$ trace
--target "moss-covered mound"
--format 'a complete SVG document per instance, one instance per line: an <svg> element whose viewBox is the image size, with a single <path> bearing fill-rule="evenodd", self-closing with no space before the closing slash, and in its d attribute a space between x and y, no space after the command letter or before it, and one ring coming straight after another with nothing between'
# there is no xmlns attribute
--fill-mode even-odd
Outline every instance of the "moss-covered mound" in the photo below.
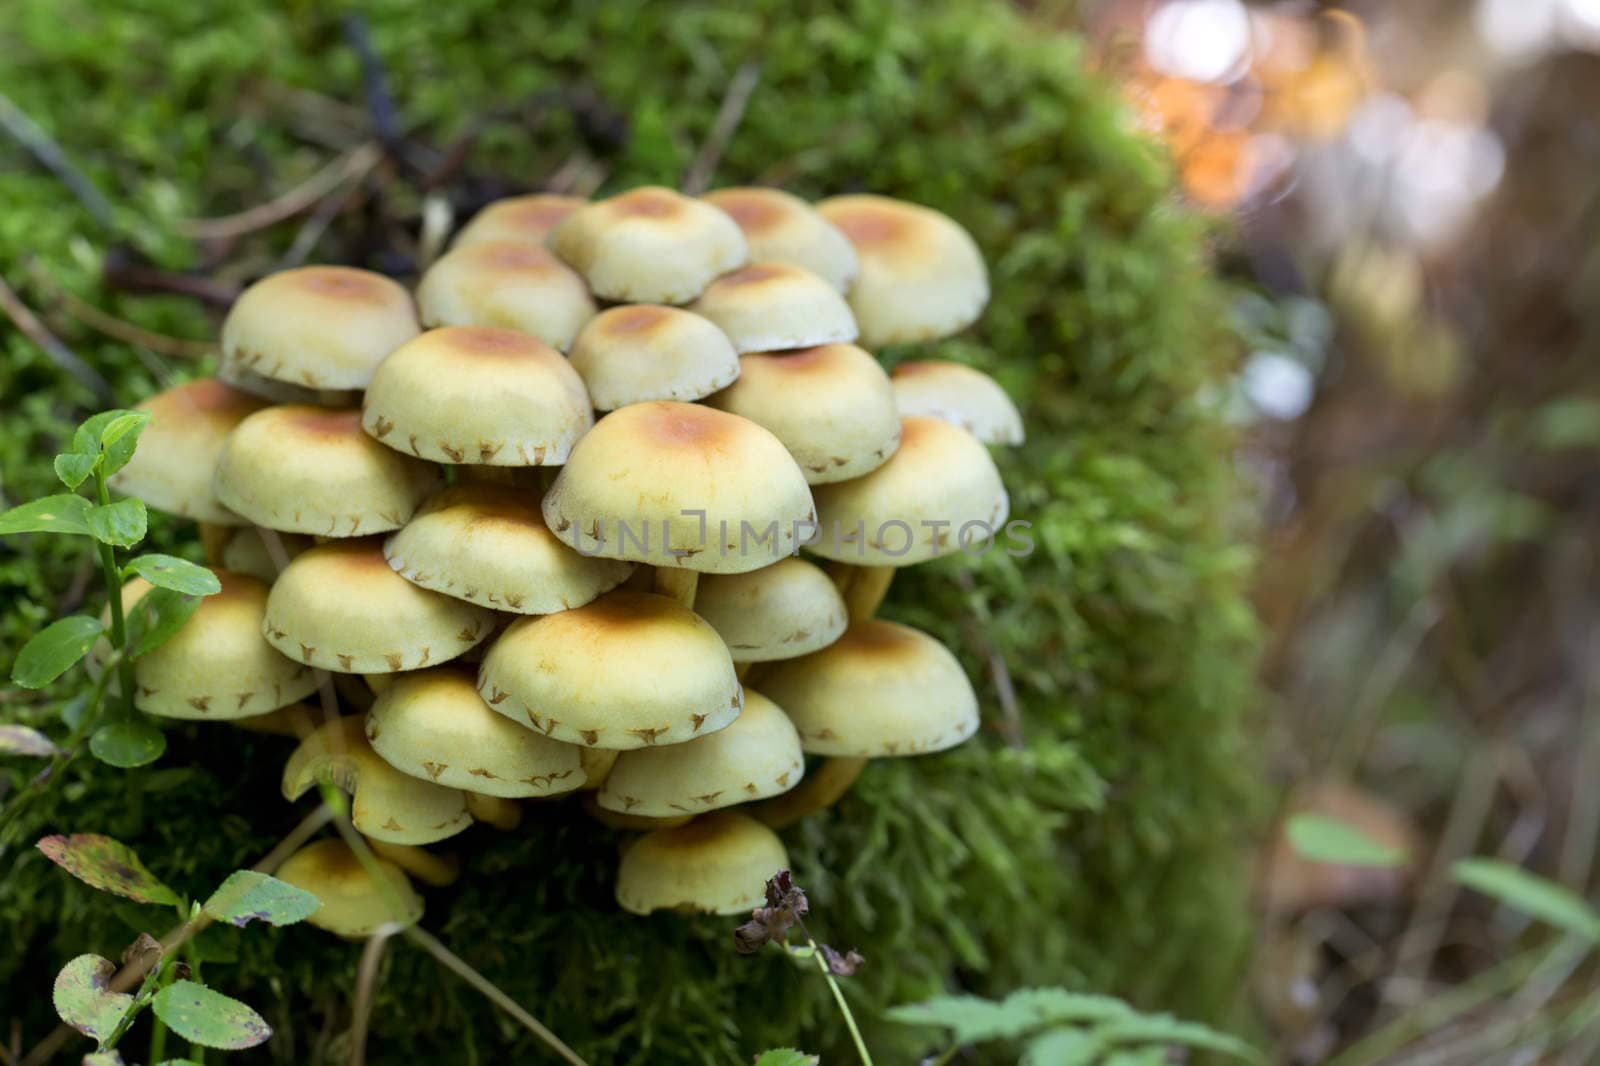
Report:
<svg viewBox="0 0 1600 1066"><path fill-rule="evenodd" d="M370 6L371 34L406 130L440 147L493 114L449 190L465 206L498 176L501 192L536 185L586 153L616 186L679 180L705 139L736 69L759 61L761 78L717 171L717 183L776 181L807 197L862 188L932 204L969 227L990 261L996 298L978 328L937 351L991 371L1025 407L1030 442L998 456L1036 550L922 566L896 583L884 612L930 630L959 650L987 708L984 737L948 755L875 764L842 805L786 834L798 879L810 890L818 935L863 950L869 964L849 983L884 1062L911 1062L919 1034L872 1020L881 1008L954 986L989 995L1033 983L1064 983L1215 1017L1237 966L1243 909L1236 842L1253 772L1243 736L1253 625L1240 595L1244 557L1233 541L1229 438L1201 396L1229 356L1196 225L1171 206L1167 171L1072 41L1023 22L1004 5L874 0L681 4L390 0ZM177 220L244 210L294 185L364 134L361 69L328 5L11 0L0 36L0 87L65 149L114 206L108 226L12 143L0 137L0 269L129 403L190 368L180 359L104 339L55 305L51 285L65 285L147 329L206 340L215 325L195 299L109 292L100 275L109 248L136 248L171 268L203 265ZM427 925L597 1063L731 1063L775 1041L837 1049L842 1031L816 975L773 956L737 957L728 921L627 917L610 900L617 840L568 803L534 807L523 831L466 835L467 872L457 888L429 892ZM286 743L218 727L177 726L160 765L128 774L80 761L34 828L106 832L130 842L169 883L197 893L265 851L298 816L276 793ZM0 1001L38 1037L49 1023L47 985L62 960L88 949L114 956L137 929L164 926L169 916L88 893L31 852L0 857ZM309 929L208 933L206 980L258 1006L281 1031L272 1046L282 1062L312 1062L345 1024L358 951ZM402 944L390 952L369 1062L541 1061L526 1037L430 960ZM63 427L95 401L21 336L0 329L0 472L13 502L49 490L48 460ZM314 252L401 274L421 202L416 171L382 164ZM72 545L0 544L1 661L69 596L81 561ZM211 251L240 278L266 271L301 230L304 215ZM1003 661L1015 686L1023 745L1006 743L996 667ZM55 706L8 700L2 714L53 723ZM193 533L169 524L160 534L184 546Z"/></svg>

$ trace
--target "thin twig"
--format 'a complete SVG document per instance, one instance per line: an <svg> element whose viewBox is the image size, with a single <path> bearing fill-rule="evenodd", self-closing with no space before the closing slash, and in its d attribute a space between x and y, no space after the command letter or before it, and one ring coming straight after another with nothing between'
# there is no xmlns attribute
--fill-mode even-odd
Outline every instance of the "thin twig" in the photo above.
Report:
<svg viewBox="0 0 1600 1066"><path fill-rule="evenodd" d="M363 949L358 967L357 986L352 1011L352 1026L350 1032L349 1066L364 1066L366 1055L366 1044L381 963L388 940L403 928L399 923L389 922L382 925L371 935Z"/></svg>
<svg viewBox="0 0 1600 1066"><path fill-rule="evenodd" d="M760 80L762 66L753 60L742 65L731 79L712 127L699 153L687 171L682 183L683 192L696 197L707 190L725 151L742 120L750 99Z"/></svg>
<svg viewBox="0 0 1600 1066"><path fill-rule="evenodd" d="M0 127L21 144L65 185L99 223L108 228L114 228L113 212L110 204L93 183L73 165L59 145L11 101L4 93L0 93Z"/></svg>
<svg viewBox="0 0 1600 1066"><path fill-rule="evenodd" d="M217 347L213 343L191 340L154 332L117 317L85 301L59 283L41 263L33 261L29 263L29 272L35 283L46 291L49 298L60 303L67 313L96 331L129 344L146 348L164 355L182 359L198 359L215 352Z"/></svg>
<svg viewBox="0 0 1600 1066"><path fill-rule="evenodd" d="M301 265L309 256L335 219L345 212L361 191L363 182L382 157L374 154L366 166L349 175L349 182L342 190L324 199L300 229L290 247L279 261L279 270Z"/></svg>
<svg viewBox="0 0 1600 1066"><path fill-rule="evenodd" d="M365 16L358 12L346 15L342 25L346 42L356 54L360 63L365 99L374 130L380 142L388 152L398 158L404 138L400 129L398 108L387 84L387 76L381 60L372 44L369 26Z"/></svg>
<svg viewBox="0 0 1600 1066"><path fill-rule="evenodd" d="M383 150L377 142L367 141L334 159L295 187L274 199L241 212L221 217L183 220L177 224L177 229L186 235L204 239L237 237L268 227L309 209L356 174L365 173L382 157Z"/></svg>
<svg viewBox="0 0 1600 1066"><path fill-rule="evenodd" d="M968 629L981 654L986 658L1002 713L1000 731L1008 746L1020 751L1024 746L1022 714L1008 666L1003 656L987 635L994 623L986 603L977 595L975 582L970 572L962 569L957 575L957 584L968 596L973 605L972 612L973 623Z"/></svg>
<svg viewBox="0 0 1600 1066"><path fill-rule="evenodd" d="M0 276L0 308L19 330L32 341L59 367L71 375L94 393L98 402L104 406L112 406L115 401L114 393L109 383L101 374L54 336L4 279Z"/></svg>
<svg viewBox="0 0 1600 1066"><path fill-rule="evenodd" d="M240 285L196 274L166 270L137 261L129 261L130 257L114 249L107 256L103 273L104 281L109 287L122 291L140 293L175 294L192 298L219 309L226 309L234 303L242 290Z"/></svg>

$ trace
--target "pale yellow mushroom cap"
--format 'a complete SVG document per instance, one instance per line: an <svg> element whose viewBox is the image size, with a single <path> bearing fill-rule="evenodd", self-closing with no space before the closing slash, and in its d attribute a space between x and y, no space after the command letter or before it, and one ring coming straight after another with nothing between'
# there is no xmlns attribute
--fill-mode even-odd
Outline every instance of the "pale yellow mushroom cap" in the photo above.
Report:
<svg viewBox="0 0 1600 1066"><path fill-rule="evenodd" d="M852 624L838 642L810 655L776 664L761 678L763 689L790 715L807 753L827 756L872 757L915 755L945 750L971 737L979 723L977 703L970 681L951 652L929 635L907 626L877 618Z"/></svg>
<svg viewBox="0 0 1600 1066"><path fill-rule="evenodd" d="M437 468L383 446L362 430L361 412L305 406L268 407L244 419L227 438L212 481L218 500L245 520L270 529L334 537L351 537L400 528L439 482Z"/></svg>
<svg viewBox="0 0 1600 1066"><path fill-rule="evenodd" d="M628 912L644 915L660 910L726 915L745 914L764 902L766 882L789 865L787 851L774 831L738 810L722 810L703 815L681 827L651 831L628 848L622 857L615 890L618 904Z"/></svg>
<svg viewBox="0 0 1600 1066"><path fill-rule="evenodd" d="M285 655L308 665L337 672L383 674L440 664L460 655L490 635L496 619L492 611L411 584L391 569L376 538L321 544L297 557L274 584L269 595L263 627L267 639Z"/></svg>
<svg viewBox="0 0 1600 1066"><path fill-rule="evenodd" d="M814 513L805 478L777 437L749 420L699 405L668 402L629 405L606 416L579 442L543 502L544 519L558 537L581 552L711 573L735 573L755 569L792 554Z"/></svg>
<svg viewBox="0 0 1600 1066"><path fill-rule="evenodd" d="M135 706L146 713L168 718L206 720L234 720L268 712L300 700L317 689L312 671L280 654L262 636L262 622L268 597L268 585L254 577L214 568L222 591L200 599L196 612L164 643L134 662ZM125 610L131 610L153 586L136 576L123 584L122 599Z"/></svg>
<svg viewBox="0 0 1600 1066"><path fill-rule="evenodd" d="M858 267L856 252L843 233L805 201L779 189L755 187L734 187L712 191L701 198L732 216L744 234L753 260L793 263L821 277L837 290L845 291L857 275Z"/></svg>
<svg viewBox="0 0 1600 1066"><path fill-rule="evenodd" d="M126 495L137 497L153 508L200 521L232 525L244 521L220 503L212 490L212 477L226 437L245 418L267 405L263 400L211 377L184 383L157 394L137 406L151 417L128 464L109 478L111 487Z"/></svg>
<svg viewBox="0 0 1600 1066"><path fill-rule="evenodd" d="M903 417L900 446L886 463L858 479L816 487L819 535L808 548L820 556L852 564L872 566L908 566L964 549L976 553L985 550L1002 531L1009 508L1008 496L986 447L965 430L941 420L924 416Z"/></svg>
<svg viewBox="0 0 1600 1066"><path fill-rule="evenodd" d="M848 610L834 581L816 565L799 558L788 558L762 569L735 575L705 575L698 584L693 609L713 626L726 643L735 662L759 662L799 657L829 645L845 631Z"/></svg>
<svg viewBox="0 0 1600 1066"><path fill-rule="evenodd" d="M360 405L361 390L319 390L272 379L252 372L239 365L225 361L219 362L216 376L219 381L249 394L278 404L299 404L340 408Z"/></svg>
<svg viewBox="0 0 1600 1066"><path fill-rule="evenodd" d="M580 608L514 622L488 651L478 676L478 691L494 710L556 739L589 747L620 749L676 744L724 728L739 715L743 700L733 663L724 644L708 623L670 598L648 593L613 591Z"/></svg>
<svg viewBox="0 0 1600 1066"><path fill-rule="evenodd" d="M731 383L739 374L739 358L727 336L711 322L686 310L655 304L634 304L612 308L599 314L581 331L571 350L571 364L582 377L597 410L608 411L630 404L656 400L695 401Z"/></svg>
<svg viewBox="0 0 1600 1066"><path fill-rule="evenodd" d="M596 307L582 278L542 246L507 242L480 242L457 248L438 259L424 274L417 289L418 310L424 326L478 326L510 328L531 335L555 348L566 350L584 324L596 314Z"/></svg>
<svg viewBox="0 0 1600 1066"><path fill-rule="evenodd" d="M744 236L733 220L718 209L663 187L642 187L577 209L557 226L549 237L553 250L582 274L597 295L616 302L682 304L694 298L717 276L742 266L749 257Z"/></svg>
<svg viewBox="0 0 1600 1066"><path fill-rule="evenodd" d="M322 782L328 783L351 796L350 817L355 828L367 837L397 844L425 844L448 838L466 829L471 823L464 792L404 774L377 755L366 738L366 715L354 715L327 721L298 745L286 764L282 780L283 797L292 803Z"/></svg>
<svg viewBox="0 0 1600 1066"><path fill-rule="evenodd" d="M949 217L926 207L873 195L850 195L828 199L816 205L821 214L845 233L859 255L860 271L849 293L849 302L861 331L861 343L872 350L885 345L939 339L959 331L976 320L990 296L986 270L979 250L969 234Z"/></svg>
<svg viewBox="0 0 1600 1066"><path fill-rule="evenodd" d="M584 383L562 355L533 336L504 329L481 327L449 327L428 331L392 354L377 370L363 402L362 424L372 437L393 449L435 462L500 466L559 465L565 461L574 443L591 427L593 416Z"/></svg>
<svg viewBox="0 0 1600 1066"><path fill-rule="evenodd" d="M222 326L221 341L223 363L261 376L314 389L364 389L377 363L420 331L410 296L401 285L377 273L345 267L309 266L274 273L249 286L233 305Z"/></svg>
<svg viewBox="0 0 1600 1066"><path fill-rule="evenodd" d="M1024 440L1023 420L1016 406L996 381L983 372L959 363L940 360L923 360L900 363L890 377L896 403L902 415L924 415L941 419L961 427L986 444L1020 445Z"/></svg>
<svg viewBox="0 0 1600 1066"><path fill-rule="evenodd" d="M510 241L543 246L554 227L584 203L580 198L551 194L531 194L502 199L489 204L476 214L460 231L454 239L453 246L458 249L477 243Z"/></svg>
<svg viewBox="0 0 1600 1066"><path fill-rule="evenodd" d="M817 275L796 265L776 262L756 262L716 279L689 308L719 326L740 353L798 348L853 341L859 332L848 305L838 291Z"/></svg>
<svg viewBox="0 0 1600 1066"><path fill-rule="evenodd" d="M414 584L483 606L523 614L547 614L576 607L621 584L634 569L633 563L582 555L560 541L546 526L535 496L515 487L481 483L465 483L448 488L428 502L408 524L386 540L383 551L392 568Z"/></svg>
<svg viewBox="0 0 1600 1066"><path fill-rule="evenodd" d="M344 841L335 837L309 843L284 862L274 876L317 897L323 905L305 919L308 924L347 939L365 939L389 922L409 926L422 919L424 902L395 862L374 856L385 882L378 882Z"/></svg>
<svg viewBox="0 0 1600 1066"><path fill-rule="evenodd" d="M706 400L709 405L746 417L772 432L785 445L812 486L859 477L881 465L898 446L901 425L887 374L870 354L853 344L832 344L793 352L747 354L740 358L740 380Z"/></svg>
<svg viewBox="0 0 1600 1066"><path fill-rule="evenodd" d="M452 788L501 797L547 796L575 790L584 782L577 747L550 739L491 710L475 690L473 674L449 667L402 673L376 699L368 714L366 734L375 751L388 763L407 774Z"/></svg>
<svg viewBox="0 0 1600 1066"><path fill-rule="evenodd" d="M679 744L626 751L621 754L596 799L601 807L621 813L657 817L694 814L777 795L797 785L804 773L804 757L794 725L777 705L759 693L746 688L743 712L730 724L717 732Z"/></svg>

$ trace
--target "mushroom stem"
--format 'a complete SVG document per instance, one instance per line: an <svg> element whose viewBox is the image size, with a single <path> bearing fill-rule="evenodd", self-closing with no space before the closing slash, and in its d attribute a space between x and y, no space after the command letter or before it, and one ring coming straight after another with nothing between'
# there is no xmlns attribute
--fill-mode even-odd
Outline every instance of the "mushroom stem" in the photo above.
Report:
<svg viewBox="0 0 1600 1066"><path fill-rule="evenodd" d="M741 682L745 680L750 672L754 663L746 661L747 662L739 662L735 663L735 672L736 676Z"/></svg>
<svg viewBox="0 0 1600 1066"><path fill-rule="evenodd" d="M615 763L620 752L613 750L590 748L584 747L579 750L580 766L585 776L581 789L588 791L597 790L603 786Z"/></svg>
<svg viewBox="0 0 1600 1066"><path fill-rule="evenodd" d="M368 844L374 852L425 884L438 887L448 886L456 881L459 875L459 861L453 856L440 856L416 846L395 844L369 839Z"/></svg>
<svg viewBox="0 0 1600 1066"><path fill-rule="evenodd" d="M217 566L223 565L223 553L228 543L236 531L234 527L208 522L199 522L198 527L199 537L207 564Z"/></svg>
<svg viewBox="0 0 1600 1066"><path fill-rule="evenodd" d="M520 824L523 812L520 804L506 798L470 792L465 792L467 812L476 820L505 831L515 830Z"/></svg>
<svg viewBox="0 0 1600 1066"><path fill-rule="evenodd" d="M885 596L894 577L894 568L886 566L857 566L846 564L836 564L830 571L845 601L851 623L867 620L875 615Z"/></svg>
<svg viewBox="0 0 1600 1066"><path fill-rule="evenodd" d="M752 806L751 814L773 829L784 829L811 814L828 808L845 795L868 761L865 757L830 757L806 775L796 787L788 792Z"/></svg>
<svg viewBox="0 0 1600 1066"><path fill-rule="evenodd" d="M700 575L697 571L664 567L657 567L654 576L654 589L656 593L668 596L674 599L686 608L693 609Z"/></svg>

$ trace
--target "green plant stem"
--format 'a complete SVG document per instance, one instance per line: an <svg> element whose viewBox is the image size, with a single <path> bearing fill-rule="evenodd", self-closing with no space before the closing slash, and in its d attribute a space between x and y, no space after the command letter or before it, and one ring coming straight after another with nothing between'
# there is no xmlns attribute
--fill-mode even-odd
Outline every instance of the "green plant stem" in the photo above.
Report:
<svg viewBox="0 0 1600 1066"><path fill-rule="evenodd" d="M136 1018L151 1001L170 968L170 958L164 957L161 962L149 970L135 995L134 1000L100 1048L103 1052L112 1050L131 1027Z"/></svg>
<svg viewBox="0 0 1600 1066"><path fill-rule="evenodd" d="M801 921L800 927L812 952L812 956L826 981L841 1011L863 1066L873 1066L873 1061L852 1012L843 995L842 990L828 965L818 944Z"/></svg>
<svg viewBox="0 0 1600 1066"><path fill-rule="evenodd" d="M125 650L127 641L126 624L122 601L122 576L116 562L115 550L110 544L97 543L109 605L111 624L111 643L118 653ZM122 708L125 716L131 718L134 712L134 674L132 660L122 655L117 665ZM111 501L106 477L102 467L97 466L95 473L97 499L101 506L109 506Z"/></svg>

